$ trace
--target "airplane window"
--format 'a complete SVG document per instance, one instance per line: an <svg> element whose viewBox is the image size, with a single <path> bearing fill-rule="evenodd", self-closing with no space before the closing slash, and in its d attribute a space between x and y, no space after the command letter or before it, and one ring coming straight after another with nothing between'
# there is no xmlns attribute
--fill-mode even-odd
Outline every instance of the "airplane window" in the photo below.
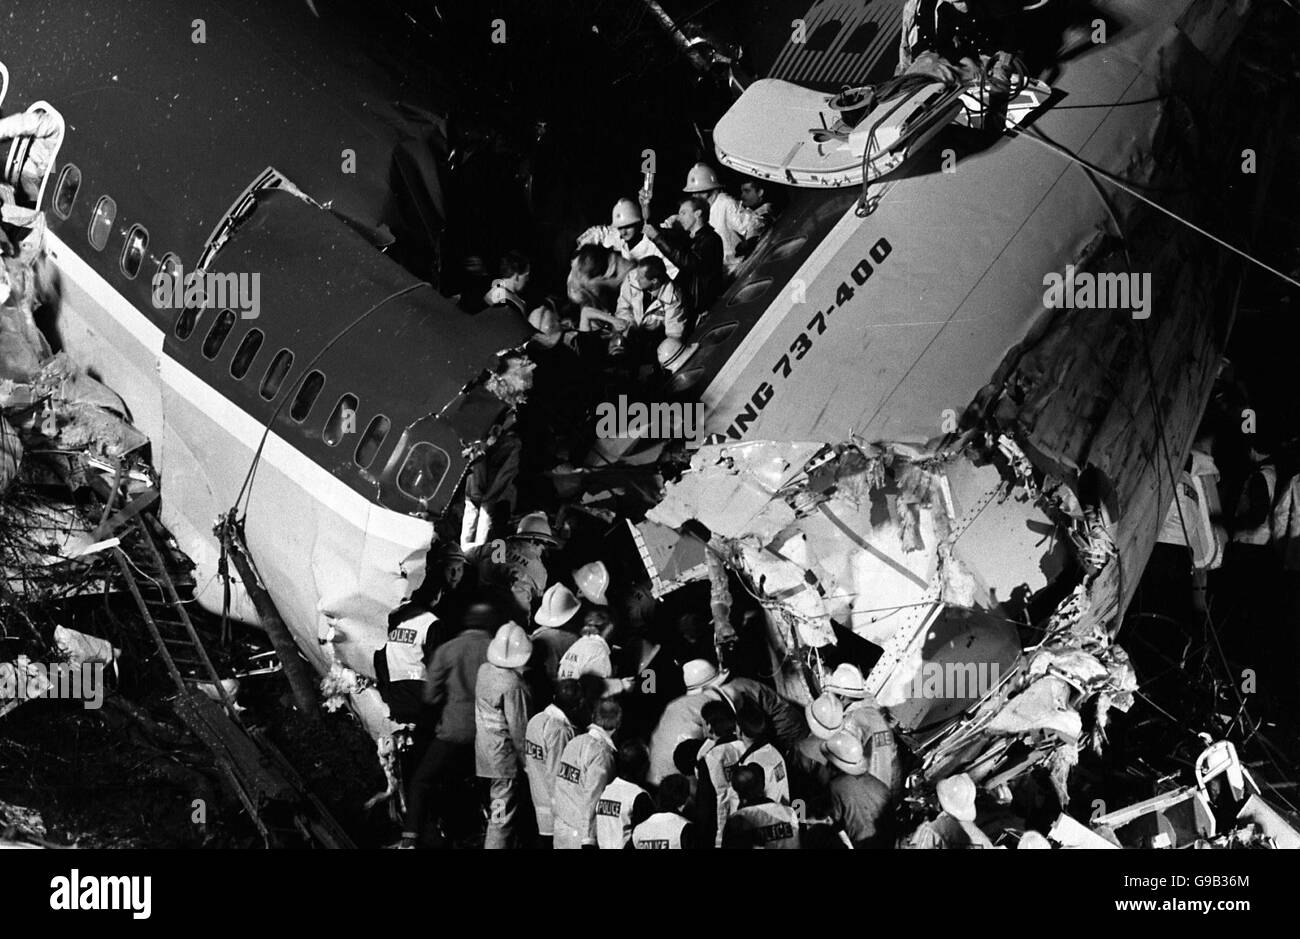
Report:
<svg viewBox="0 0 1300 939"><path fill-rule="evenodd" d="M264 399L271 400L277 395L284 380L292 365L293 355L289 349L281 349L273 359L264 376L259 392Z"/></svg>
<svg viewBox="0 0 1300 939"><path fill-rule="evenodd" d="M134 279L137 275L142 264L149 239L148 231L142 226L137 224L132 226L126 238L120 262L121 271L129 278Z"/></svg>
<svg viewBox="0 0 1300 939"><path fill-rule="evenodd" d="M208 359L213 359L218 355L236 320L235 314L229 310L223 310L216 319L204 342L202 350L204 357Z"/></svg>
<svg viewBox="0 0 1300 939"><path fill-rule="evenodd" d="M239 381L247 374L263 342L264 335L261 330L253 328L245 335L232 359L230 366L230 375Z"/></svg>
<svg viewBox="0 0 1300 939"><path fill-rule="evenodd" d="M345 434L356 432L356 414L358 406L358 400L354 395L345 394L338 401L322 433L323 440L330 446L336 446Z"/></svg>
<svg viewBox="0 0 1300 939"><path fill-rule="evenodd" d="M158 263L154 279L155 283L164 278L172 279L175 286L175 278L182 273L180 258L173 252L167 252Z"/></svg>
<svg viewBox="0 0 1300 939"><path fill-rule="evenodd" d="M837 20L830 20L818 26L808 38L806 48L810 52L824 52L830 48L840 31L842 24Z"/></svg>
<svg viewBox="0 0 1300 939"><path fill-rule="evenodd" d="M106 244L112 231L112 227L116 217L117 207L115 202L112 198L105 195L100 198L95 207L88 229L88 239L92 247L97 251L102 251Z"/></svg>
<svg viewBox="0 0 1300 939"><path fill-rule="evenodd" d="M354 463L363 468L367 468L374 460L391 428L391 422L385 415L378 415L371 420L358 445L354 455Z"/></svg>
<svg viewBox="0 0 1300 939"><path fill-rule="evenodd" d="M52 209L58 217L65 219L69 218L82 181L82 173L75 164L70 163L65 165L58 179L52 202Z"/></svg>
<svg viewBox="0 0 1300 939"><path fill-rule="evenodd" d="M727 306L733 306L752 301L759 298L769 290L773 283L772 278L764 278L746 284L735 293L728 302Z"/></svg>
<svg viewBox="0 0 1300 939"><path fill-rule="evenodd" d="M291 418L300 423L308 417L313 406L325 383L325 376L319 370L312 370L302 382L291 406L290 413Z"/></svg>
<svg viewBox="0 0 1300 939"><path fill-rule="evenodd" d="M426 503L437 491L448 470L449 462L446 453L439 448L427 442L420 442L412 446L398 474L396 482L399 490L408 496Z"/></svg>
<svg viewBox="0 0 1300 939"><path fill-rule="evenodd" d="M865 53L872 40L877 36L880 30L879 24L868 21L860 24L854 31L840 51L841 54L850 54L859 55Z"/></svg>
<svg viewBox="0 0 1300 939"><path fill-rule="evenodd" d="M771 250L771 258L775 260L784 260L791 257L801 249L807 242L807 236L800 235L785 240L774 246Z"/></svg>
<svg viewBox="0 0 1300 939"><path fill-rule="evenodd" d="M736 330L739 324L735 320L730 322L720 323L705 330L702 334L698 336L697 341L701 347L715 345L725 340Z"/></svg>
<svg viewBox="0 0 1300 939"><path fill-rule="evenodd" d="M195 308L184 308L178 317L175 327L175 335L182 340L187 340L193 333L195 329L200 311Z"/></svg>

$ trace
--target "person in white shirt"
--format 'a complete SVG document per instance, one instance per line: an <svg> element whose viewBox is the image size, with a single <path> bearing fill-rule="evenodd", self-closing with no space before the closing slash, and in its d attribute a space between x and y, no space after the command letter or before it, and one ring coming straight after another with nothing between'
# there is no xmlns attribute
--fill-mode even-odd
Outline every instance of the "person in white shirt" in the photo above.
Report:
<svg viewBox="0 0 1300 939"><path fill-rule="evenodd" d="M622 720L622 709L618 702L606 699L596 706L593 721L586 733L576 737L565 747L557 770L552 808L555 849L597 848L597 808L600 796L613 777L616 747L613 735L617 732Z"/></svg>
<svg viewBox="0 0 1300 939"><path fill-rule="evenodd" d="M524 761L531 799L533 803L540 847L550 847L553 835L552 808L555 782L562 754L570 741L576 736L583 700L581 688L577 681L569 680L557 683L552 703L530 719L525 734Z"/></svg>
<svg viewBox="0 0 1300 939"><path fill-rule="evenodd" d="M655 813L654 804L644 785L649 766L648 750L642 741L632 740L621 744L615 759L616 775L606 787L597 804L596 815L596 828L597 844L600 849L622 849L627 847L634 828Z"/></svg>

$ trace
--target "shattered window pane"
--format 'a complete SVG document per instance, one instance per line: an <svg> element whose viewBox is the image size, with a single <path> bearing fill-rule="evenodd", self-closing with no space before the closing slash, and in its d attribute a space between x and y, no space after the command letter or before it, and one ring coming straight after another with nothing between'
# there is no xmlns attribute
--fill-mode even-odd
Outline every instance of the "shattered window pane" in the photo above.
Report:
<svg viewBox="0 0 1300 939"><path fill-rule="evenodd" d="M52 204L55 214L61 218L66 219L70 217L80 186L82 178L81 170L74 164L68 163L63 169L57 182Z"/></svg>
<svg viewBox="0 0 1300 939"><path fill-rule="evenodd" d="M291 418L299 423L306 420L325 383L325 376L319 371L313 369L304 380L296 395L290 411Z"/></svg>
<svg viewBox="0 0 1300 939"><path fill-rule="evenodd" d="M269 367L263 379L260 390L261 396L267 400L273 399L278 393L282 384L292 365L293 355L289 349L282 349L276 355Z"/></svg>
<svg viewBox="0 0 1300 939"><path fill-rule="evenodd" d="M375 458L391 428L391 422L385 415L377 415L369 424L359 443L354 455L354 460L359 467L368 468Z"/></svg>
<svg viewBox="0 0 1300 939"><path fill-rule="evenodd" d="M412 447L397 477L397 486L405 494L417 500L426 501L432 498L437 491L447 471L449 463L447 456L440 448L425 442L419 442Z"/></svg>
<svg viewBox="0 0 1300 939"><path fill-rule="evenodd" d="M249 370L263 342L264 335L260 329L252 328L241 342L231 362L230 369L231 376L238 380L242 380Z"/></svg>
<svg viewBox="0 0 1300 939"><path fill-rule="evenodd" d="M210 330L205 340L202 351L205 358L213 359L218 355L236 320L235 314L229 310L223 310L219 315Z"/></svg>
<svg viewBox="0 0 1300 939"><path fill-rule="evenodd" d="M345 394L338 401L323 431L323 439L330 446L336 446L340 441L345 433L356 433L356 414L358 406L358 400L355 395Z"/></svg>

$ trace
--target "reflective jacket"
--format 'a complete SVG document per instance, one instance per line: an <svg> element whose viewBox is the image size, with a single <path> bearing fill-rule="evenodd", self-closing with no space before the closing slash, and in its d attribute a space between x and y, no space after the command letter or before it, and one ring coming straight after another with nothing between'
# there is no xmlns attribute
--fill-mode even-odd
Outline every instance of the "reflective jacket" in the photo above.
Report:
<svg viewBox="0 0 1300 939"><path fill-rule="evenodd" d="M684 836L690 824L688 820L682 816L671 812L661 812L653 815L634 828L632 835L632 848L639 850L662 849L683 849Z"/></svg>
<svg viewBox="0 0 1300 939"><path fill-rule="evenodd" d="M432 612L424 612L390 628L384 649L389 681L424 681L426 669L425 662L431 627L437 620Z"/></svg>
<svg viewBox="0 0 1300 939"><path fill-rule="evenodd" d="M597 846L602 849L621 849L627 847L634 826L634 811L639 800L644 807L650 805L650 797L643 787L616 776L605 788L597 804L596 815Z"/></svg>
<svg viewBox="0 0 1300 939"><path fill-rule="evenodd" d="M552 835L552 806L555 781L563 751L576 734L576 729L561 709L553 703L531 718L527 726L525 742L525 766L539 834L546 836Z"/></svg>
<svg viewBox="0 0 1300 939"><path fill-rule="evenodd" d="M869 750L869 769L871 774L887 786L892 795L901 791L903 781L896 740L892 729L882 710L871 698L853 702L844 709L845 728L859 737L864 748Z"/></svg>
<svg viewBox="0 0 1300 939"><path fill-rule="evenodd" d="M720 847L727 818L738 807L739 799L731 785L731 777L747 746L738 740L717 743L702 749L700 760L705 769L698 798L700 804L699 817L703 831L700 837L711 836L714 847Z"/></svg>
<svg viewBox="0 0 1300 939"><path fill-rule="evenodd" d="M475 750L477 775L486 778L514 778L520 773L530 706L530 697L526 685L516 670L503 668L486 661L479 669L476 685L475 718Z"/></svg>
<svg viewBox="0 0 1300 939"><path fill-rule="evenodd" d="M728 849L796 849L800 847L800 823L795 810L789 806L767 801L739 808L728 817L721 847Z"/></svg>
<svg viewBox="0 0 1300 939"><path fill-rule="evenodd" d="M773 802L787 805L790 804L790 790L786 762L773 745L765 742L758 742L750 746L740 755L739 764L753 764L761 767L764 773L765 796Z"/></svg>
<svg viewBox="0 0 1300 939"><path fill-rule="evenodd" d="M570 741L564 749L557 772L553 804L554 847L574 849L596 844L596 809L600 797L614 773L615 747L610 733L596 725L590 725L587 732Z"/></svg>

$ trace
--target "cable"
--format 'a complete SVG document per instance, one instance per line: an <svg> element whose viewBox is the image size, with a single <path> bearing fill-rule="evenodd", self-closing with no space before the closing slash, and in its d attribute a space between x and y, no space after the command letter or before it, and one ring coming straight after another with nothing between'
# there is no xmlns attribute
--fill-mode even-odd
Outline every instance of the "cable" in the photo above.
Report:
<svg viewBox="0 0 1300 939"><path fill-rule="evenodd" d="M419 281L388 295L374 304L344 327L327 342L307 364L302 371L305 376L312 368L335 344L360 323L387 303L422 287L432 289L432 285L424 281ZM241 499L245 504L245 513L251 494L251 485L274 421L291 395L285 394L267 419L261 438L254 454L247 473L230 511L238 512Z"/></svg>
<svg viewBox="0 0 1300 939"><path fill-rule="evenodd" d="M1113 174L1087 163L1066 148L1048 139L1032 128L1021 128L1010 131L1013 135L1031 140L1051 150L1091 172L1096 173L1115 186L1185 226L1300 289L1300 282L1263 262L1250 254L1209 232L1130 187L1125 181Z"/></svg>

